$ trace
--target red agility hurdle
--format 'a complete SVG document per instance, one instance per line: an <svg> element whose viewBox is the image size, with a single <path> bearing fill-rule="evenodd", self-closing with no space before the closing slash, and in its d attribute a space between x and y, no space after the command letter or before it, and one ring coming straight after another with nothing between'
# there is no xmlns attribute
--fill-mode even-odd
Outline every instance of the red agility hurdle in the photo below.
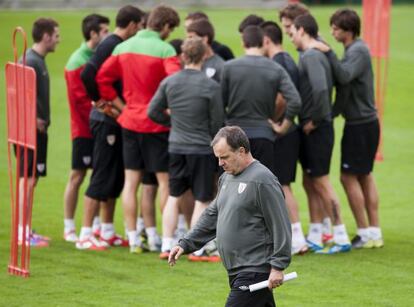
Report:
<svg viewBox="0 0 414 307"><path fill-rule="evenodd" d="M7 97L6 103L7 107L8 147L8 162L10 186L11 204L11 224L10 257L8 268L9 274L29 277L30 251L30 237L31 226L33 195L28 195L28 182L29 178L28 173L28 150L33 150L33 161L32 180L34 180L36 162L36 75L34 69L25 66L26 62L25 54L26 54L27 43L26 34L22 28L18 27L14 30L13 37L14 63L10 62L5 66ZM21 33L23 37L23 51L22 64L18 64L18 53L16 45L16 37L17 33ZM15 162L15 172L13 172L13 160L14 155L16 157ZM22 186L18 185L21 177L23 181ZM11 153L14 146L15 155ZM19 189L23 189L22 193L19 193ZM20 199L22 194L24 199ZM23 167L19 164L23 163Z"/></svg>

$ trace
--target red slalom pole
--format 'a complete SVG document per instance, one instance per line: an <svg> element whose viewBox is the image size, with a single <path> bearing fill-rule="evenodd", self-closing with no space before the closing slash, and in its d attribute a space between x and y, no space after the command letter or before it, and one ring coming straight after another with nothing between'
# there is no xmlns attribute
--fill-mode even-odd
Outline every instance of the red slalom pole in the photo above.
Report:
<svg viewBox="0 0 414 307"><path fill-rule="evenodd" d="M9 274L25 277L29 277L31 213L32 209L33 195L28 195L28 184L29 179L28 172L29 163L28 158L28 151L33 150L33 170L30 180L34 180L37 142L36 137L36 76L35 71L31 68L26 66L26 54L27 44L26 33L21 27L17 27L13 33L13 40L14 62L6 63L7 113L8 135L8 155L9 177L11 201L11 224L10 247L10 258L8 268ZM16 38L18 32L23 36L23 49L22 64L18 64L18 55L16 43ZM16 163L15 179L13 174L11 146L15 147ZM23 167L23 174L20 172ZM19 184L22 180L22 186Z"/></svg>

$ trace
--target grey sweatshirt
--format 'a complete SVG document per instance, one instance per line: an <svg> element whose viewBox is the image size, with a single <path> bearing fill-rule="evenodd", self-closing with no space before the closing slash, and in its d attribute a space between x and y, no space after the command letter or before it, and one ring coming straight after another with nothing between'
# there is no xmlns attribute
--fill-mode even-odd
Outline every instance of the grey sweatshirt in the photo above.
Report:
<svg viewBox="0 0 414 307"><path fill-rule="evenodd" d="M377 119L377 113L374 100L374 81L370 53L368 48L364 42L360 39L357 39L345 49L344 57L340 62L333 51L328 52L327 56L331 65L336 80L341 86L338 87L335 104L333 109L334 115L342 114L346 121L346 124L360 124L369 122Z"/></svg>
<svg viewBox="0 0 414 307"><path fill-rule="evenodd" d="M296 64L291 56L286 52L282 51L274 55L272 59L274 61L280 65L285 69L292 81L296 88L297 89L299 89L299 72ZM297 126L294 121L286 133L286 135L293 132L297 130ZM283 114L283 118L281 118L280 122L282 122L285 116Z"/></svg>
<svg viewBox="0 0 414 307"><path fill-rule="evenodd" d="M269 118L272 118L275 110L275 100L279 91L285 99L287 104L286 117L293 122L294 117L299 114L301 107L301 102L300 97L295 87L286 71L278 64L266 57L246 55L240 58L226 62L223 68L222 81L223 102L227 110L227 115L226 122L230 125L237 125L244 129L249 138L266 138L274 142L275 135L268 121Z"/></svg>
<svg viewBox="0 0 414 307"><path fill-rule="evenodd" d="M185 69L163 80L151 101L148 110L148 116L155 122L172 128L169 135L169 152L180 154L211 154L212 152L210 145L212 138L223 125L224 121L224 111L221 96L220 85L206 76L204 72L191 69ZM165 111L168 107L171 112L171 118Z"/></svg>
<svg viewBox="0 0 414 307"><path fill-rule="evenodd" d="M179 241L179 245L188 253L198 250L211 240L217 237L217 246L224 265L230 276L244 271L269 273L271 267L282 271L289 265L291 258L291 228L284 197L281 187L276 177L264 166L259 161L254 161L241 173L236 176L224 173L220 178L217 196L203 213L194 228Z"/></svg>
<svg viewBox="0 0 414 307"><path fill-rule="evenodd" d="M202 72L203 70L206 74L208 78L211 78L219 83L220 83L222 71L223 65L224 67L225 62L221 57L215 54L214 55L205 60L202 66Z"/></svg>
<svg viewBox="0 0 414 307"><path fill-rule="evenodd" d="M47 126L51 125L50 124L50 107L49 76L47 67L45 62L45 58L37 53L33 49L29 49L26 53L26 65L33 68L36 74L36 99L37 117L45 121ZM20 64L23 59L20 59Z"/></svg>
<svg viewBox="0 0 414 307"><path fill-rule="evenodd" d="M299 55L300 57L298 69L299 69L299 90L302 101L302 109L299 116L299 122L302 125L311 120L316 124L322 121L332 121L331 111L332 112L331 100L333 83L333 79L330 64L326 56L320 51L313 49L308 49Z"/></svg>

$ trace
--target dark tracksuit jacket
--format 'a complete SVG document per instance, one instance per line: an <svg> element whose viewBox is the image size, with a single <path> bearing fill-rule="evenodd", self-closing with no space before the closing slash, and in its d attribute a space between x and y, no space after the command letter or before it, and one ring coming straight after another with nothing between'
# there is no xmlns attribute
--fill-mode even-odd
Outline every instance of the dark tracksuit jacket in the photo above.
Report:
<svg viewBox="0 0 414 307"><path fill-rule="evenodd" d="M227 61L233 59L234 57L232 50L227 46L216 41L213 41L211 45L212 48L215 54L219 55L224 61Z"/></svg>
<svg viewBox="0 0 414 307"><path fill-rule="evenodd" d="M301 53L298 67L299 71L299 90L302 101L302 109L299 115L299 121L302 126L311 120L317 125L323 121L332 121L332 110L331 101L333 82L331 67L327 57L321 52L315 49L308 49Z"/></svg>
<svg viewBox="0 0 414 307"><path fill-rule="evenodd" d="M345 49L344 57L340 62L333 51L328 52L327 56L332 67L336 82L340 85L337 90L336 100L333 109L334 116L342 114L345 119L347 125L351 125L367 123L377 119L377 112L375 107L374 96L373 74L370 54L367 46L361 39L357 39Z"/></svg>
<svg viewBox="0 0 414 307"><path fill-rule="evenodd" d="M268 121L269 118L272 118L275 110L275 100L279 91L285 99L287 104L286 118L292 120L300 112L301 106L300 96L285 70L280 65L269 59L261 56L253 56L247 55L242 57L228 62L224 65L221 83L223 96L223 102L226 109L226 123L229 125L236 125L242 128L250 139L257 138L265 138L271 141L275 141L275 135Z"/></svg>
<svg viewBox="0 0 414 307"><path fill-rule="evenodd" d="M205 60L202 66L202 71L205 72L208 78L211 78L219 83L220 83L221 79L222 69L225 63L225 61L219 56L215 54L209 58Z"/></svg>
<svg viewBox="0 0 414 307"><path fill-rule="evenodd" d="M291 258L291 228L284 197L281 187L276 177L264 166L259 161L254 161L238 175L223 174L220 178L217 196L203 213L199 220L192 230L179 241L179 245L188 253L198 250L208 242L216 237L218 249L224 265L230 275L235 275L244 272L252 272L269 273L271 268L283 270L289 265Z"/></svg>
<svg viewBox="0 0 414 307"><path fill-rule="evenodd" d="M49 75L48 71L44 57L40 55L32 49L28 49L26 53L26 65L33 68L36 74L36 105L37 117L45 121L47 126L51 125L50 124L50 93L49 88L50 86ZM22 58L18 61L22 64Z"/></svg>
<svg viewBox="0 0 414 307"><path fill-rule="evenodd" d="M294 85L295 85L296 89L299 89L299 72L296 64L291 56L286 52L280 52L275 55L274 54L273 61L274 61L280 65L285 69ZM290 133L297 130L297 126L294 121L293 123L292 121L292 125L287 132L288 135ZM283 121L283 118L280 120Z"/></svg>
<svg viewBox="0 0 414 307"><path fill-rule="evenodd" d="M96 79L99 70L103 64L111 55L115 47L119 44L123 42L122 38L115 34L111 34L102 41L98 46L94 54L85 66L84 70L82 71L81 76L83 83L90 98L94 101L98 101L101 97ZM90 114L90 119L94 121L103 122L116 126L118 125L115 119L103 113L98 111L94 106ZM122 84L119 80L114 85L116 88L118 94L122 99Z"/></svg>
<svg viewBox="0 0 414 307"><path fill-rule="evenodd" d="M224 119L224 111L221 96L220 86L217 82L210 79L201 71L190 69L185 69L163 80L151 101L148 110L148 116L155 122L165 126L171 126L171 130L169 136L169 152L180 154L211 154L212 152L210 145L212 138L223 125ZM171 112L171 117L164 112L168 107Z"/></svg>

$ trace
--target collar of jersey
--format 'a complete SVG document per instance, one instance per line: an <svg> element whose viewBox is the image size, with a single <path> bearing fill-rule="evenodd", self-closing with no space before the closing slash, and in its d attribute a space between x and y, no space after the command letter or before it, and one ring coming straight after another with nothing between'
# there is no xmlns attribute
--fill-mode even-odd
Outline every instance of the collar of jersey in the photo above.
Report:
<svg viewBox="0 0 414 307"><path fill-rule="evenodd" d="M160 36L159 32L153 31L154 30L150 30L144 29L146 30L142 30L137 33L137 36L143 38L148 38L152 37L156 38L160 38Z"/></svg>

